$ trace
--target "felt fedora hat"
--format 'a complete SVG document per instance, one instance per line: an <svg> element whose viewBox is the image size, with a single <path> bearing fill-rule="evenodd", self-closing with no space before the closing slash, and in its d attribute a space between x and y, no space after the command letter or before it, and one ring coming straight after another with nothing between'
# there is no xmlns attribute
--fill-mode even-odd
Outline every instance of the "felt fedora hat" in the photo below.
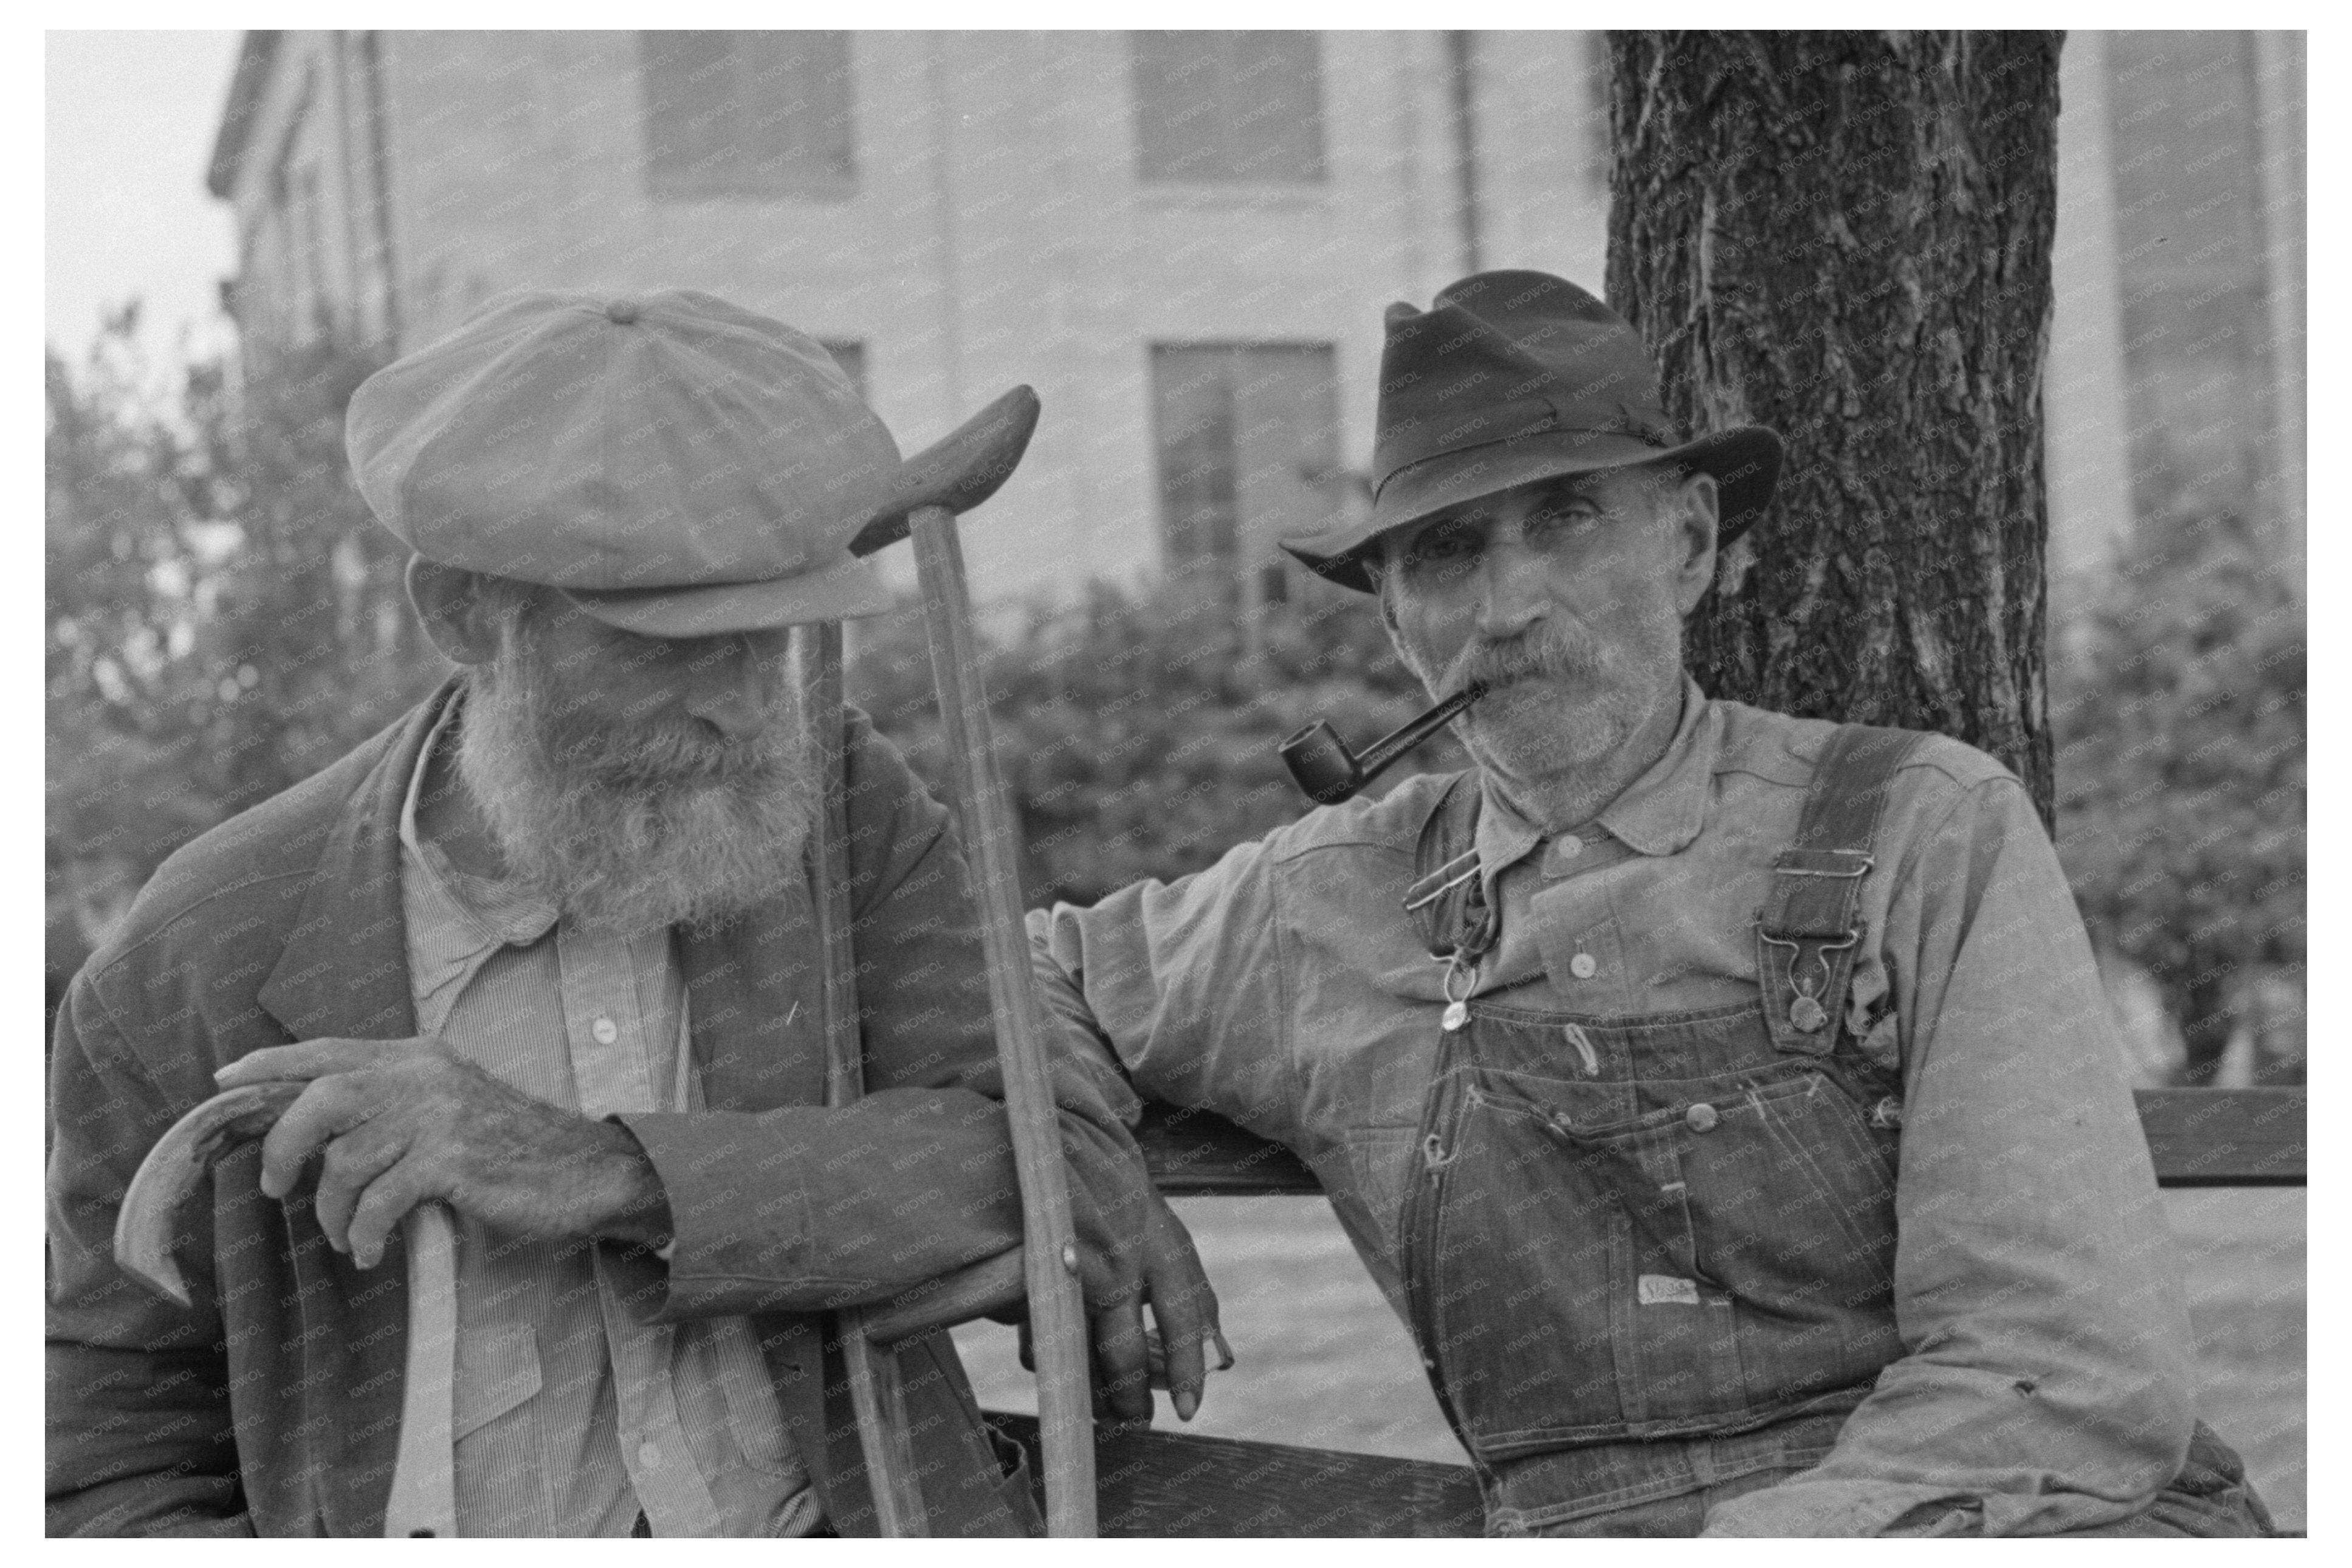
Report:
<svg viewBox="0 0 2352 1568"><path fill-rule="evenodd" d="M1283 540L1288 552L1332 581L1366 593L1376 589L1366 562L1381 535L1456 503L1541 480L1642 463L1674 459L1714 475L1719 485L1719 542L1727 542L1752 523L1770 499L1781 466L1782 442L1771 429L1748 425L1683 441L1665 418L1654 367L1636 331L1599 300L1570 281L1538 272L1512 270L1477 274L1444 288L1426 312L1400 302L1388 310L1379 393L1370 515Z"/></svg>
<svg viewBox="0 0 2352 1568"><path fill-rule="evenodd" d="M356 389L346 414L346 448L360 489L378 521L419 554L446 565L555 588L599 620L644 636L697 637L852 617L887 610L891 601L874 568L847 550L856 529L887 500L901 464L893 438L820 343L788 326L703 292L669 289L642 293L520 292L499 297L446 337L382 369Z"/></svg>

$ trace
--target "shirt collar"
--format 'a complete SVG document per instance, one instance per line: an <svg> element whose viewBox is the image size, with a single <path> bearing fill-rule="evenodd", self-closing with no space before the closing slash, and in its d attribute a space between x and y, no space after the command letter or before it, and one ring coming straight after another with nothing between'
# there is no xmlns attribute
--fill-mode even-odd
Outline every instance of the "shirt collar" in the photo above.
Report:
<svg viewBox="0 0 2352 1568"><path fill-rule="evenodd" d="M1657 857L1679 852L1697 837L1704 826L1721 733L1720 710L1685 671L1682 686L1682 706L1676 731L1662 756L1598 814L1591 823L1640 854ZM1503 799L1487 778L1475 841L1491 902L1493 879L1535 850L1548 836Z"/></svg>
<svg viewBox="0 0 2352 1568"><path fill-rule="evenodd" d="M540 940L557 923L559 912L552 901L525 892L510 881L487 879L457 869L440 846L422 837L417 830L416 809L434 759L453 731L464 701L462 691L446 705L421 749L400 813L399 837L411 870L424 877L483 943L527 946Z"/></svg>

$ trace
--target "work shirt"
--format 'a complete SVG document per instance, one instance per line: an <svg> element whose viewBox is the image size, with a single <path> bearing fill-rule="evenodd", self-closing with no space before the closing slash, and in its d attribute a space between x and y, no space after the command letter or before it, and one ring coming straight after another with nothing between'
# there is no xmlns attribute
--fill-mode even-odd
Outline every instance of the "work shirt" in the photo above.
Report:
<svg viewBox="0 0 2352 1568"><path fill-rule="evenodd" d="M1709 1532L1873 1534L1930 1505L1978 1507L1987 1533L2044 1533L2127 1517L2175 1475L2190 1439L2186 1314L2153 1177L2089 944L2050 843L2016 778L1973 748L1934 736L1895 774L1861 901L1862 945L1843 1015L1861 1056L1899 1087L1901 1141L1893 1303L1903 1346L1813 1469L1712 1509ZM1316 811L1174 884L1139 883L1084 910L1065 904L1030 917L1038 975L1073 1037L1108 1046L1145 1097L1213 1110L1297 1152L1319 1174L1341 1222L1391 1304L1405 1311L1398 1265L1403 1199L1420 1171L1423 1104L1437 1062L1444 973L1402 907L1419 835L1447 780L1424 775L1374 799ZM1486 788L1476 839L1488 907L1500 911L1500 942L1476 970L1474 995L1537 1009L1630 1020L1752 1003L1759 991L1755 920L1832 726L1710 700L1686 679L1679 726L1662 758L1587 824L1549 836Z"/></svg>
<svg viewBox="0 0 2352 1568"><path fill-rule="evenodd" d="M459 1215L454 1438L457 1524L462 1536L628 1536L641 1513L656 1537L805 1535L821 1515L747 1320L730 1316L677 1324L638 1322L593 1242L521 1242ZM563 925L549 902L459 871L415 829L418 795L461 703L451 703L421 753L401 816L403 902L417 1029L526 1095L589 1116L704 1109L688 1041L688 995L667 928L625 937Z"/></svg>

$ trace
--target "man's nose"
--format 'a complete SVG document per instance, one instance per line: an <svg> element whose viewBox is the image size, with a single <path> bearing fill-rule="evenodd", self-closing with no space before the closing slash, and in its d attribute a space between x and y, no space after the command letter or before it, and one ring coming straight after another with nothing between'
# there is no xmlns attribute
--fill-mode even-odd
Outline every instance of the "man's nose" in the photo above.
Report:
<svg viewBox="0 0 2352 1568"><path fill-rule="evenodd" d="M774 719L776 688L782 673L775 661L761 658L748 637L739 635L689 662L692 692L686 705L688 712L716 728L729 739L749 739L761 733Z"/></svg>
<svg viewBox="0 0 2352 1568"><path fill-rule="evenodd" d="M1497 640L1516 637L1549 613L1549 601L1539 563L1523 542L1513 535L1489 539L1480 559L1481 583L1477 631L1487 639Z"/></svg>

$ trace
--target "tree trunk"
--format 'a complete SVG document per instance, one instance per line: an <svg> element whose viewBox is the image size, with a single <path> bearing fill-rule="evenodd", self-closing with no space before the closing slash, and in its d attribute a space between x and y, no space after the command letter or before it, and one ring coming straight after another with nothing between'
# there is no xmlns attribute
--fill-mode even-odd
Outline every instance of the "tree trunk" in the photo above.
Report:
<svg viewBox="0 0 2352 1568"><path fill-rule="evenodd" d="M1751 421L1779 429L1789 449L1776 500L1755 529L1724 551L1714 590L1692 618L1687 657L1708 692L1792 713L1940 731L1981 747L2021 774L2048 826L2054 792L2044 672L2046 522L2040 384L2051 316L2060 38L2058 33L1611 33L1612 166L1606 297L1640 330L1661 366L1668 414L1691 433Z"/></svg>

